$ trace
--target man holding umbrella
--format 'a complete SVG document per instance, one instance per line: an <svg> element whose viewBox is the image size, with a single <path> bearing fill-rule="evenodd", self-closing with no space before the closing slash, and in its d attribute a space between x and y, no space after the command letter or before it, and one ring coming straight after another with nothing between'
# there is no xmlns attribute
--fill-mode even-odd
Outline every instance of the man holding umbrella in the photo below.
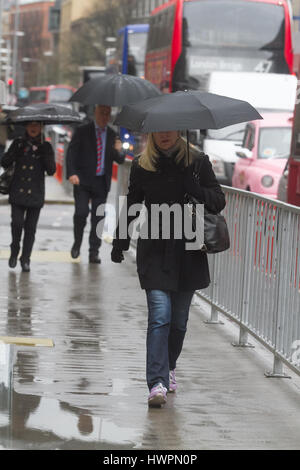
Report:
<svg viewBox="0 0 300 470"><path fill-rule="evenodd" d="M98 253L102 240L95 234L98 223L103 218L96 215L97 206L106 202L111 183L112 167L113 161L122 164L126 156L121 153L122 144L112 129L107 125L109 121L112 107L121 107L128 103L137 102L161 94L157 88L151 83L138 77L125 74L106 74L106 75L89 80L75 92L69 101L80 103L84 105L102 104L95 106L94 121L82 126L77 129L70 144L67 156L67 175L70 181L74 186L75 208L74 221L74 243L70 254L74 258L79 257L83 233L89 211L89 200L91 200L91 227L89 239L90 251L90 263L100 263Z"/></svg>
<svg viewBox="0 0 300 470"><path fill-rule="evenodd" d="M108 193L111 185L112 167L114 161L120 164L124 163L125 155L122 151L122 143L112 128L108 124L111 114L111 107L107 105L95 105L94 120L77 128L70 143L67 154L67 177L74 186L75 212L73 220L74 224L74 243L71 250L71 254L72 258L79 258L84 230L89 212L89 203L91 200L91 226L89 238L89 262L99 264L101 261L99 257L99 251L101 244L101 239L96 231L98 224L105 216L96 216L98 206L106 203Z"/></svg>

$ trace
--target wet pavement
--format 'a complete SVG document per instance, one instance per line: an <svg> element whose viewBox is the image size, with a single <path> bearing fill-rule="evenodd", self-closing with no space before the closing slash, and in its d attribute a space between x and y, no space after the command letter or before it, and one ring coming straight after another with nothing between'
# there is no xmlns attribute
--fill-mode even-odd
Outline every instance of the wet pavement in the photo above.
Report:
<svg viewBox="0 0 300 470"><path fill-rule="evenodd" d="M265 368L272 368L272 360L258 344L255 349L232 348L231 342L238 333L230 322L225 321L225 325L209 325L203 322L210 315L205 302L194 299L184 349L177 368L179 388L177 394L169 395L167 403L162 409L148 409L145 375L145 350L147 315L145 295L139 286L133 252L127 254L121 266L110 262L111 245L104 241L101 250L102 265L88 265L88 249L86 232L80 262L72 260L69 253L72 242L72 224L73 206L69 204L47 204L41 214L30 273L22 273L19 266L14 270L8 269L7 262L10 239L10 207L0 204L0 336L20 336L51 338L54 342L54 348L20 346L16 348L13 387L9 404L3 391L0 401L0 449L132 449L137 450L268 449L300 449L300 379L293 374L291 379L268 379L264 377Z"/></svg>

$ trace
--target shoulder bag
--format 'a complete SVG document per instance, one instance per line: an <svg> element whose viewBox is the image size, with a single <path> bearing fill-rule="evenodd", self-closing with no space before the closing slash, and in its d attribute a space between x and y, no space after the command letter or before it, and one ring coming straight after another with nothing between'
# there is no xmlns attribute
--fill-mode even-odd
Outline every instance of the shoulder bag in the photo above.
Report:
<svg viewBox="0 0 300 470"><path fill-rule="evenodd" d="M204 207L204 244L201 249L201 251L205 251L206 253L213 254L225 251L230 248L230 239L227 224L224 216L219 213L211 213L208 209ZM196 227L196 219L197 215L196 206L198 204L203 204L199 201L195 197L187 193L185 196L185 204L187 205L188 211L192 219L192 226L194 231ZM198 177L199 175L194 174L194 177Z"/></svg>

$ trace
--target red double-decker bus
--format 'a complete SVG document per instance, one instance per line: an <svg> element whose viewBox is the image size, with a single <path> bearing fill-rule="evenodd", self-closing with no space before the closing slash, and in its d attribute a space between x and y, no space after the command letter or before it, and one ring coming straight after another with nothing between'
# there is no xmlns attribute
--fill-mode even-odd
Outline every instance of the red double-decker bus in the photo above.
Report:
<svg viewBox="0 0 300 470"><path fill-rule="evenodd" d="M214 71L281 73L293 74L293 57L291 33L291 9L289 0L171 0L152 11L150 20L145 67L145 77L163 91L173 91L185 89L199 89L204 88L209 74Z"/></svg>
<svg viewBox="0 0 300 470"><path fill-rule="evenodd" d="M291 152L288 164L287 194L287 202L296 206L300 206L300 101L299 96L296 101L293 123L293 132L292 137Z"/></svg>

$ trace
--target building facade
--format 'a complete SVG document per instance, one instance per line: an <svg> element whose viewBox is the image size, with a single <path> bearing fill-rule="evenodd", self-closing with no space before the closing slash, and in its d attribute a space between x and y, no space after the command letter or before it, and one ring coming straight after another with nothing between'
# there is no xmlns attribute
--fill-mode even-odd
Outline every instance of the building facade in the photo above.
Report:
<svg viewBox="0 0 300 470"><path fill-rule="evenodd" d="M47 69L51 69L51 62L53 55L53 36L49 29L49 13L55 2L54 0L40 1L23 1L13 3L8 12L9 16L8 26L9 30L7 37L11 37L12 61L12 73L14 80L14 86L16 90L22 87L27 87L41 84L40 82L45 80L45 76L49 75ZM18 32L17 36L14 31ZM5 38L5 30L3 33Z"/></svg>

